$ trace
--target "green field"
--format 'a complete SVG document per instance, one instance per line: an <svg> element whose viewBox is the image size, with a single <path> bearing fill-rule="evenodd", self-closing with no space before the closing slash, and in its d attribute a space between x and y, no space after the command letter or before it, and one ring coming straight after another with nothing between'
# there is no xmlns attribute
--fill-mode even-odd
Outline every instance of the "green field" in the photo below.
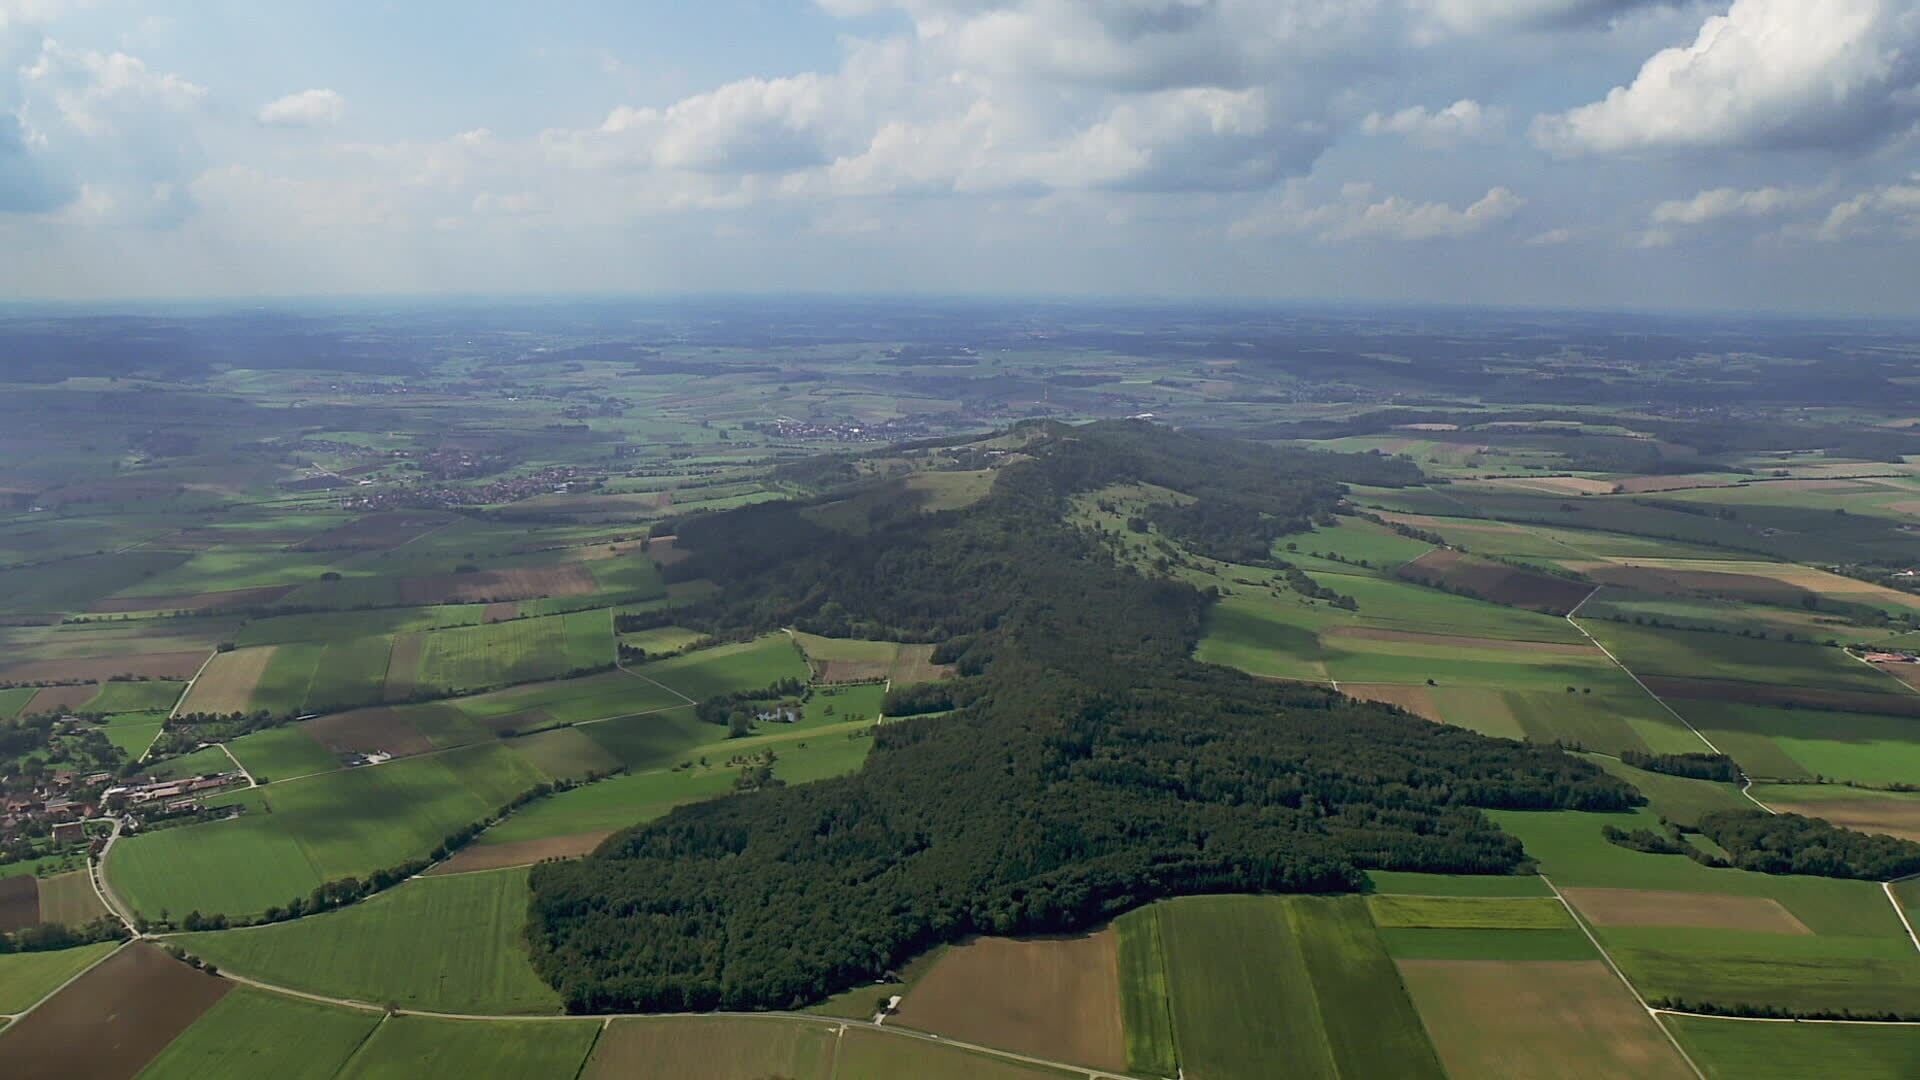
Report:
<svg viewBox="0 0 1920 1080"><path fill-rule="evenodd" d="M1170 1007L1170 993L1159 921L1159 906L1147 906L1115 920L1127 1063L1130 1070L1155 1076L1174 1076L1179 1066Z"/></svg>
<svg viewBox="0 0 1920 1080"><path fill-rule="evenodd" d="M119 942L103 942L97 944L51 951L0 954L0 1013L11 1014L25 1010L117 948Z"/></svg>
<svg viewBox="0 0 1920 1080"><path fill-rule="evenodd" d="M1702 814L1717 810L1753 809L1754 804L1743 796L1736 784L1697 780L1644 770L1627 765L1615 758L1589 754L1582 757L1634 786L1648 798L1650 807L1657 813L1682 825L1692 826ZM1704 745L1698 752L1706 752Z"/></svg>
<svg viewBox="0 0 1920 1080"><path fill-rule="evenodd" d="M482 835L480 843L494 844L616 830L664 815L676 806L729 794L740 769L726 765L728 757L773 749L776 754L775 775L793 785L857 770L871 746L871 738L849 739L847 731L832 729L809 734L799 733L689 745L677 751L673 760L693 763L685 769L658 768L614 777L549 797L527 807ZM699 725L709 737L716 731L710 725ZM595 734L603 725L595 725L582 730Z"/></svg>
<svg viewBox="0 0 1920 1080"><path fill-rule="evenodd" d="M310 641L331 641L352 638L386 636L452 626L476 625L481 622L486 605L468 604L290 615L249 621L236 636L236 643L241 646Z"/></svg>
<svg viewBox="0 0 1920 1080"><path fill-rule="evenodd" d="M342 1080L414 1080L423 1076L500 1078L504 1080L551 1080L576 1076L600 1032L599 1020L551 1022L513 1021L463 1021L399 1015L384 1021L339 1074Z"/></svg>
<svg viewBox="0 0 1920 1080"><path fill-rule="evenodd" d="M617 671L580 678L537 683L453 701L449 705L495 732L516 731L523 733L557 726L653 712L687 704L682 697L645 679Z"/></svg>
<svg viewBox="0 0 1920 1080"><path fill-rule="evenodd" d="M235 916L255 913L305 894L324 880L360 875L424 856L448 834L483 817L547 778L524 759L496 743L369 767L341 770L246 791L227 800L251 807L239 819L162 830L117 842L107 865L116 888L137 910L153 916L165 908L176 918L191 910Z"/></svg>
<svg viewBox="0 0 1920 1080"><path fill-rule="evenodd" d="M1920 774L1920 722L1910 717L1685 700L1675 706L1754 776L1800 780L1816 776L1877 786L1913 782Z"/></svg>
<svg viewBox="0 0 1920 1080"><path fill-rule="evenodd" d="M542 1013L558 1011L559 998L531 969L522 932L529 900L524 867L504 870L417 878L345 909L268 926L185 935L172 939L189 951L238 974L316 994L431 1011L481 1013Z"/></svg>
<svg viewBox="0 0 1920 1080"><path fill-rule="evenodd" d="M619 638L622 644L638 648L650 655L662 655L676 653L705 639L706 635L700 631L674 626L666 626L623 634Z"/></svg>
<svg viewBox="0 0 1920 1080"><path fill-rule="evenodd" d="M341 762L310 736L301 725L290 725L247 734L226 744L227 748L257 781L263 778L282 780L341 768Z"/></svg>
<svg viewBox="0 0 1920 1080"><path fill-rule="evenodd" d="M1563 903L1554 898L1448 897L1374 896L1368 899L1368 909L1376 925L1384 928L1555 930L1576 928Z"/></svg>
<svg viewBox="0 0 1920 1080"><path fill-rule="evenodd" d="M137 713L170 710L180 698L185 684L162 680L109 682L102 685L99 693L81 708L82 712L106 714Z"/></svg>
<svg viewBox="0 0 1920 1080"><path fill-rule="evenodd" d="M1396 971L1359 899L1212 897L1175 900L1161 905L1160 926L1165 953L1174 1031L1181 1067L1191 1075L1223 1078L1272 1076L1279 1067L1291 1076L1387 1075L1440 1077L1441 1070Z"/></svg>
<svg viewBox="0 0 1920 1080"><path fill-rule="evenodd" d="M784 634L768 634L752 641L700 650L637 667L635 671L697 701L721 694L765 688L783 679L807 680L810 675L809 667L791 641Z"/></svg>
<svg viewBox="0 0 1920 1080"><path fill-rule="evenodd" d="M1920 1015L1920 955L1906 938L1827 935L1801 936L1730 930L1609 927L1597 931L1607 951L1645 996L1720 1007L1767 1007L1804 1012L1848 1012L1877 1018L1890 1011L1909 1016Z"/></svg>
<svg viewBox="0 0 1920 1080"><path fill-rule="evenodd" d="M1379 932L1388 954L1397 960L1456 960L1557 961L1594 960L1600 955L1585 934L1577 929L1552 930L1544 929L1507 930L1496 929L1384 928Z"/></svg>
<svg viewBox="0 0 1920 1080"><path fill-rule="evenodd" d="M39 691L37 687L0 688L0 719L11 719L19 714Z"/></svg>
<svg viewBox="0 0 1920 1080"><path fill-rule="evenodd" d="M413 673L412 686L429 692L445 694L467 693L508 684L559 677L573 671L604 666L613 662L613 640L610 614L604 609L538 618L515 619L496 623L429 632L424 635L417 671Z"/></svg>
<svg viewBox="0 0 1920 1080"><path fill-rule="evenodd" d="M1823 646L1743 637L1731 634L1651 628L1596 620L1582 624L1637 675L1728 680L1873 693L1893 693L1901 690L1895 681L1846 655L1844 650Z"/></svg>
<svg viewBox="0 0 1920 1080"><path fill-rule="evenodd" d="M1533 875L1454 875L1374 870L1367 873L1377 893L1386 895L1504 897L1551 897L1552 892L1543 880Z"/></svg>
<svg viewBox="0 0 1920 1080"><path fill-rule="evenodd" d="M1920 1026L1781 1024L1664 1015L1661 1020L1711 1080L1798 1080L1818 1076L1846 1077L1850 1080L1908 1080L1920 1074Z"/></svg>
<svg viewBox="0 0 1920 1080"><path fill-rule="evenodd" d="M240 986L227 994L174 1041L139 1074L145 1080L241 1080L268 1075L278 1080L330 1080L381 1022L380 1014L328 1006Z"/></svg>
<svg viewBox="0 0 1920 1080"><path fill-rule="evenodd" d="M217 746L211 746L179 756L150 763L142 771L162 780L229 772L233 771L233 761Z"/></svg>

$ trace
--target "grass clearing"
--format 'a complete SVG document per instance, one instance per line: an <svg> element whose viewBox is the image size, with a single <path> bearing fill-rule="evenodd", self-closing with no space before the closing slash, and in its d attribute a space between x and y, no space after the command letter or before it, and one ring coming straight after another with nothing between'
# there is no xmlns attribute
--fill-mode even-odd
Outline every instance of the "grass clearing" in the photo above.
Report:
<svg viewBox="0 0 1920 1080"><path fill-rule="evenodd" d="M101 685L98 694L84 704L82 711L109 715L170 710L179 699L184 688L184 683L163 680L109 682Z"/></svg>
<svg viewBox="0 0 1920 1080"><path fill-rule="evenodd" d="M610 615L605 609L536 618L528 618L425 633L412 685L439 693L466 693L507 684L554 678L572 672L613 663L613 640Z"/></svg>
<svg viewBox="0 0 1920 1080"><path fill-rule="evenodd" d="M331 1080L380 1022L378 1014L333 1007L239 986L221 1000L161 1052L140 1075L143 1080L243 1080L269 1075L278 1080Z"/></svg>
<svg viewBox="0 0 1920 1080"><path fill-rule="evenodd" d="M558 1011L559 996L533 973L522 934L529 899L524 868L489 872L423 877L338 911L267 926L176 937L181 946L234 972L307 992L367 1002L446 1012L545 1013Z"/></svg>

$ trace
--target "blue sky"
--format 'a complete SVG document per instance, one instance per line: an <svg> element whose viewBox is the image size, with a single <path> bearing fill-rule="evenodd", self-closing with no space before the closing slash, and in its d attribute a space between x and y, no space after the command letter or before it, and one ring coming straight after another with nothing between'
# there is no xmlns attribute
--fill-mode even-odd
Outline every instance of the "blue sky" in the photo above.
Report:
<svg viewBox="0 0 1920 1080"><path fill-rule="evenodd" d="M1913 314L1920 255L1920 3L1904 0L716 0L699 3L141 3L130 0L0 0L0 299L411 293L818 291L1094 294Z"/></svg>

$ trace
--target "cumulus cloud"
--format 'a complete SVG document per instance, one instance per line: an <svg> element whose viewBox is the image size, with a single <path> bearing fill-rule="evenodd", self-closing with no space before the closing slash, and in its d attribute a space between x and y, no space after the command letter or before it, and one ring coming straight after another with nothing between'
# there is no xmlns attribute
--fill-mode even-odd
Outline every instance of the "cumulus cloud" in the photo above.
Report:
<svg viewBox="0 0 1920 1080"><path fill-rule="evenodd" d="M301 128L316 128L336 125L343 119L346 107L345 97L331 89L317 88L302 91L282 97L263 106L257 114L258 121L269 126Z"/></svg>
<svg viewBox="0 0 1920 1080"><path fill-rule="evenodd" d="M1818 225L1811 230L1813 237L1822 241L1837 242L1889 227L1906 238L1920 237L1920 173L1916 173L1905 182L1882 185L1856 195L1833 206Z"/></svg>
<svg viewBox="0 0 1920 1080"><path fill-rule="evenodd" d="M1603 100L1536 120L1532 134L1540 145L1558 154L1737 149L1809 148L1852 149L1874 143L1911 126L1920 111L1920 9L1908 0L1735 0L1726 13L1708 18L1692 45L1663 50L1647 60L1631 84L1611 90Z"/></svg>
<svg viewBox="0 0 1920 1080"><path fill-rule="evenodd" d="M199 106L207 96L206 88L172 74L152 72L140 58L123 53L67 48L52 40L46 41L36 62L22 72L28 84L51 95L63 120L77 132L90 136L134 134L138 121L154 112L183 112Z"/></svg>
<svg viewBox="0 0 1920 1080"><path fill-rule="evenodd" d="M1658 204L1651 213L1651 220L1657 225L1695 226L1731 218L1764 218L1776 216L1806 202L1807 194L1777 187L1742 190L1729 187L1701 191L1689 199L1664 201Z"/></svg>
<svg viewBox="0 0 1920 1080"><path fill-rule="evenodd" d="M1337 201L1317 205L1305 204L1290 193L1279 204L1239 220L1230 228L1230 235L1239 238L1292 234L1312 234L1324 241L1375 239L1415 241L1466 237L1511 218L1526 202L1507 187L1494 187L1474 203L1460 209L1442 202L1418 202L1394 194L1378 198L1371 184L1355 183L1344 186Z"/></svg>
<svg viewBox="0 0 1920 1080"><path fill-rule="evenodd" d="M1363 118L1362 131L1370 135L1398 135L1429 147L1443 147L1497 136L1505 126L1505 111L1497 107L1489 108L1472 99L1462 99L1437 111L1431 111L1424 106L1412 106L1390 114L1374 112Z"/></svg>

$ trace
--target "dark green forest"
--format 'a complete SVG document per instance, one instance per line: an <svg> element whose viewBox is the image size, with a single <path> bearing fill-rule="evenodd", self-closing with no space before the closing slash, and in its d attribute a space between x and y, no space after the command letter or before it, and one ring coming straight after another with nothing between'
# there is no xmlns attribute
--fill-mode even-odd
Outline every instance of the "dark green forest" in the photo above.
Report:
<svg viewBox="0 0 1920 1080"><path fill-rule="evenodd" d="M848 777L696 804L613 837L591 858L535 866L529 930L536 966L575 1011L792 1008L880 976L931 946L977 932L1008 933L1082 929L1162 896L1215 892L1359 890L1367 868L1502 874L1526 865L1519 842L1495 828L1479 808L1622 809L1642 801L1630 787L1557 750L1492 739L1309 687L1266 682L1190 659L1211 598L1181 583L1142 578L1063 518L1069 496L1127 480L1174 486L1224 509L1167 517L1160 527L1207 550L1267 552L1276 528L1337 509L1343 480L1389 483L1418 479L1403 461L1270 450L1126 421L1034 431L1028 460L1001 468L990 496L966 510L873 516L865 533L836 532L809 521L804 503L765 504L676 523L680 543L694 553L670 572L723 583L713 598L680 619L712 632L791 626L825 634L938 642L966 677L953 694L928 693L922 708L958 705L957 711L882 726L865 769Z"/></svg>

